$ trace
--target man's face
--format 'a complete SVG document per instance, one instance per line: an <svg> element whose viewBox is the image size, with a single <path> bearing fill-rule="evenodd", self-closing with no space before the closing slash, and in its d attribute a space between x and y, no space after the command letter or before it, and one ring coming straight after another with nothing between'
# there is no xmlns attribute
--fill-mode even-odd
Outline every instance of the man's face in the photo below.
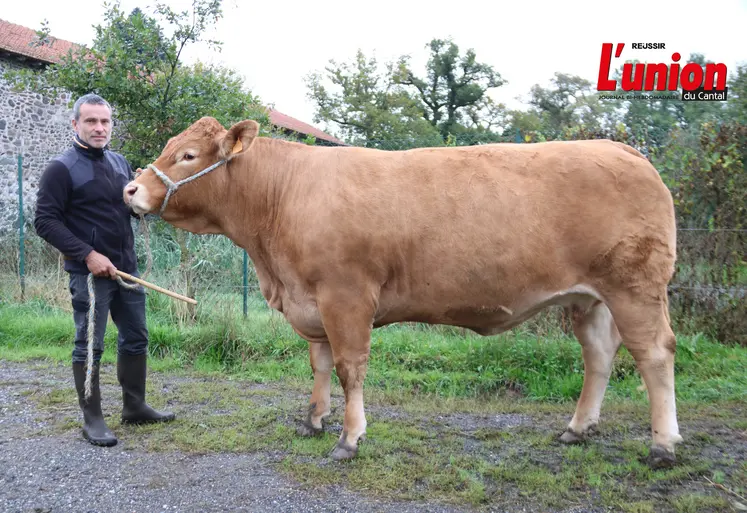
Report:
<svg viewBox="0 0 747 513"><path fill-rule="evenodd" d="M82 141L95 148L102 148L109 143L111 135L111 113L109 109L106 105L91 104L84 104L80 106L80 115L78 120L73 119L72 126L79 137Z"/></svg>

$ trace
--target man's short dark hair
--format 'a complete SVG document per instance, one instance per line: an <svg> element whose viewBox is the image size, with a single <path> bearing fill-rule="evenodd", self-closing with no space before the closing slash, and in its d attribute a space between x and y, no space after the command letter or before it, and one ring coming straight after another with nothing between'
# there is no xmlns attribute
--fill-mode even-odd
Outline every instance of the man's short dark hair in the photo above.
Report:
<svg viewBox="0 0 747 513"><path fill-rule="evenodd" d="M91 93L84 95L77 99L74 105L73 110L74 119L78 122L80 115L80 109L81 105L85 104L102 105L106 105L109 109L111 114L113 110L110 104L104 99L98 95L94 93Z"/></svg>

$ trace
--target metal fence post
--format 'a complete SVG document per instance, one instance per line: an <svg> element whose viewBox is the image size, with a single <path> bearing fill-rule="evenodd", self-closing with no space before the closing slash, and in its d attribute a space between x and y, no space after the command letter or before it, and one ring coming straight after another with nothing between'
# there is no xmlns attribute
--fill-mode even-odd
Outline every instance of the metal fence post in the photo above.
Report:
<svg viewBox="0 0 747 513"><path fill-rule="evenodd" d="M25 301L25 251L24 228L23 195L23 171L22 167L23 157L20 153L18 156L18 186L19 208L18 219L19 217L19 270L21 290L21 300Z"/></svg>
<svg viewBox="0 0 747 513"><path fill-rule="evenodd" d="M247 317L248 289L248 256L246 251L244 249L243 254L243 315L245 319Z"/></svg>

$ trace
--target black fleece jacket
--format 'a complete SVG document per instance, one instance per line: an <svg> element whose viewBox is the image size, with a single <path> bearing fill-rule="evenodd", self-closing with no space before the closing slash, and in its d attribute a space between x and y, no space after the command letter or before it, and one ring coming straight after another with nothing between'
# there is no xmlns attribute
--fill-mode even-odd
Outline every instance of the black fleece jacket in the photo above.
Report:
<svg viewBox="0 0 747 513"><path fill-rule="evenodd" d="M38 190L34 226L37 234L65 255L65 270L72 273L88 274L89 270L85 262L86 257L93 249L109 258L116 268L125 272L132 273L136 271L137 266L131 222L132 215L123 200L123 188L132 177L132 169L123 156L107 149L90 148L76 136L70 148L50 161L41 177Z"/></svg>

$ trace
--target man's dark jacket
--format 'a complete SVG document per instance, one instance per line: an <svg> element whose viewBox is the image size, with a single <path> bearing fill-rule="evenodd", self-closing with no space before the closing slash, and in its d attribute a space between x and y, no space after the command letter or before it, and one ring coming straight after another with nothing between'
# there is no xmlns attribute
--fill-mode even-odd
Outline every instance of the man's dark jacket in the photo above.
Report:
<svg viewBox="0 0 747 513"><path fill-rule="evenodd" d="M123 188L132 178L131 167L123 156L107 149L90 148L75 136L72 147L51 160L40 179L34 224L37 234L65 255L65 270L72 273L90 273L84 259L93 249L109 258L117 269L130 273L135 272L137 267L130 211L123 202Z"/></svg>

